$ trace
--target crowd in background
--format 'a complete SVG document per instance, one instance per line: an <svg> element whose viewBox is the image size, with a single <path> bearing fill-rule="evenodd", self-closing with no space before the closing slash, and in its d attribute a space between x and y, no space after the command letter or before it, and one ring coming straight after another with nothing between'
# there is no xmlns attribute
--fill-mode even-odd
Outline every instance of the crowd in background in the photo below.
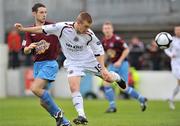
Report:
<svg viewBox="0 0 180 126"><path fill-rule="evenodd" d="M170 69L169 62L169 58L165 55L163 50L158 49L155 42L152 37L152 40L148 42L144 42L137 36L132 36L131 40L127 42L129 46L130 52L128 59L131 66L138 70L168 70ZM7 37L6 41L8 45L9 51L9 63L8 65L11 70L11 68L13 69L21 67L19 66L24 66L29 67L27 66L32 66L33 62L33 55L25 55L23 54L21 49L21 45L23 41L24 35L20 35L15 29L11 29L8 33L6 39ZM61 52L57 60L58 60L59 66L62 67L63 63L63 62L65 58Z"/></svg>
<svg viewBox="0 0 180 126"><path fill-rule="evenodd" d="M130 53L128 58L131 66L135 67L138 70L165 70L170 69L169 63L169 59L168 58L165 54L164 51L159 49L156 44L153 38L152 39L151 41L147 42L146 43L141 41L137 36L133 37L132 36L131 42L130 40L129 45Z"/></svg>

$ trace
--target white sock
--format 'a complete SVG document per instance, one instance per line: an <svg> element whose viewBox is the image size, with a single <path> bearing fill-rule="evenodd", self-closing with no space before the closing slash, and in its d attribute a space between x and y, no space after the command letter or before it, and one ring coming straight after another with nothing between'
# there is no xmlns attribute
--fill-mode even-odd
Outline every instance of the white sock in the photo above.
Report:
<svg viewBox="0 0 180 126"><path fill-rule="evenodd" d="M113 81L120 81L121 79L120 75L114 72L115 71L110 71L110 72L113 76Z"/></svg>
<svg viewBox="0 0 180 126"><path fill-rule="evenodd" d="M75 108L79 116L81 116L86 117L84 111L83 100L82 96L80 92L73 92L72 95L72 101Z"/></svg>
<svg viewBox="0 0 180 126"><path fill-rule="evenodd" d="M173 101L174 101L175 96L177 95L180 89L180 85L177 85L173 92L173 93L170 100Z"/></svg>

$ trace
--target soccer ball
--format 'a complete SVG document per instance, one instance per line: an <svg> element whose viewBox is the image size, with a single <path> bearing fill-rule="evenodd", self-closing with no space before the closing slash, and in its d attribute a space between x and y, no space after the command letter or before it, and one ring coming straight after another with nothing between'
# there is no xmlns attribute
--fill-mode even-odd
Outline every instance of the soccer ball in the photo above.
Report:
<svg viewBox="0 0 180 126"><path fill-rule="evenodd" d="M169 33L165 32L160 32L160 33L156 35L155 40L156 43L160 49L165 49L169 48L170 45L172 41L172 37Z"/></svg>

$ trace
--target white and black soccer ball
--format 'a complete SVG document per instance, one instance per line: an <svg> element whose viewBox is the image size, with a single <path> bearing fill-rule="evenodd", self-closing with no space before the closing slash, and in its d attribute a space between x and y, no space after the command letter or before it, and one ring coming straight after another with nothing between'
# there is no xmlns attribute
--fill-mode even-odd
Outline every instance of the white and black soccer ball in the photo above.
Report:
<svg viewBox="0 0 180 126"><path fill-rule="evenodd" d="M160 49L165 49L169 48L170 45L172 41L172 37L169 33L165 32L160 32L160 33L156 35L155 40L156 43Z"/></svg>

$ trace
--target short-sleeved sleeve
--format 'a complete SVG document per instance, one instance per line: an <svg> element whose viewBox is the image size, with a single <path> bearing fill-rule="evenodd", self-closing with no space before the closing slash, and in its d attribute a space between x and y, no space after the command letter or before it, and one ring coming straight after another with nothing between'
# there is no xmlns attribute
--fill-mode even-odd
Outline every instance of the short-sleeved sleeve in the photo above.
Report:
<svg viewBox="0 0 180 126"><path fill-rule="evenodd" d="M88 44L91 48L95 56L99 56L104 54L104 49L101 42L91 30L91 34L88 35L91 37L91 38L88 43Z"/></svg>
<svg viewBox="0 0 180 126"><path fill-rule="evenodd" d="M65 22L61 22L57 23L48 25L43 25L42 28L44 33L47 34L53 34L57 36L59 36L61 33L63 29L64 26L65 28Z"/></svg>
<svg viewBox="0 0 180 126"><path fill-rule="evenodd" d="M127 42L126 44L124 41L123 46L125 49L128 48Z"/></svg>
<svg viewBox="0 0 180 126"><path fill-rule="evenodd" d="M118 42L122 49L124 49L128 48L128 46L126 42L122 39L120 38L122 37L116 36L115 37L115 41Z"/></svg>

